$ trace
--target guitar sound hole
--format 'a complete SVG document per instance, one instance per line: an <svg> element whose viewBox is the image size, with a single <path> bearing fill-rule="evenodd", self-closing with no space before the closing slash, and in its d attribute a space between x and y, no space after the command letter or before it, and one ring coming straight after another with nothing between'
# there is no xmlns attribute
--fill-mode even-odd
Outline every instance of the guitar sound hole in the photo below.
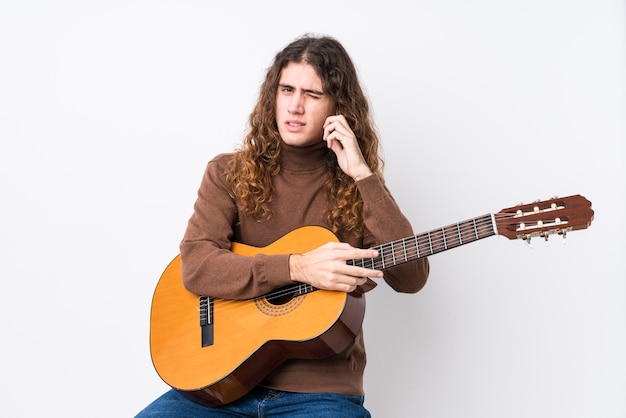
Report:
<svg viewBox="0 0 626 418"><path fill-rule="evenodd" d="M298 286L288 286L277 289L270 294L265 295L265 297L255 299L255 306L263 313L270 316L279 316L286 315L295 310L304 302L306 295L301 293Z"/></svg>
<svg viewBox="0 0 626 418"><path fill-rule="evenodd" d="M288 303L293 299L294 295L291 293L284 293L284 294L279 292L278 294L270 296L266 298L267 300L270 304L278 306L283 305Z"/></svg>

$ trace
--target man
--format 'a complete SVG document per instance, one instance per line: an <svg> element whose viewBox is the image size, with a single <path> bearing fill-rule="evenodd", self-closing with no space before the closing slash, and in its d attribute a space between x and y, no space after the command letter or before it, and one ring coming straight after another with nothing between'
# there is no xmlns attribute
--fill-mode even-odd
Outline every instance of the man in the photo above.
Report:
<svg viewBox="0 0 626 418"><path fill-rule="evenodd" d="M198 192L198 197L181 244L183 284L191 293L226 299L252 299L298 281L324 290L363 293L377 285L372 279L382 279L398 292L415 293L424 286L429 272L428 260L421 259L381 270L368 268L348 261L378 257L375 246L413 235L412 228L384 185L378 138L370 118L368 102L359 83L355 67L342 45L330 37L303 36L277 54L261 88L258 101L249 119L250 129L240 149L231 154L218 155L208 164ZM363 377L366 360L362 329L358 329L356 337L345 349L326 359L289 359L270 372L256 388L237 400L218 407L208 407L192 401L175 390L166 393L140 413L140 417L298 416L370 417L364 406ZM340 242L326 243L301 254L295 253L241 255L231 250L233 242L264 248L291 231L309 224L331 229Z"/></svg>

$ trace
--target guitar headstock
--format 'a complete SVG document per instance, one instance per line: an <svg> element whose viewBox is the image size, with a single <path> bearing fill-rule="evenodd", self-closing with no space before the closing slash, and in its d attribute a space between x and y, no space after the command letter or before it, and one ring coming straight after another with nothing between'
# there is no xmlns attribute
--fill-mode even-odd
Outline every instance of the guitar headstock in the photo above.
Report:
<svg viewBox="0 0 626 418"><path fill-rule="evenodd" d="M594 216L594 212L591 208L591 202L579 194L562 198L553 198L548 200L534 202L530 204L521 204L514 207L504 209L494 215L498 234L505 236L510 239L523 239L529 241L533 237L542 237L547 240L548 236L554 234L564 235L570 231L584 229L590 226Z"/></svg>

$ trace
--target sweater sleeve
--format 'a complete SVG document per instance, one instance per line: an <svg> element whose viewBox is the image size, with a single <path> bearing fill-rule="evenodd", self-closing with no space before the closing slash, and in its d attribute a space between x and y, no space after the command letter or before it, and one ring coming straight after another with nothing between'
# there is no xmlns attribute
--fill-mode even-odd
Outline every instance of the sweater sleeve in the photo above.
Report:
<svg viewBox="0 0 626 418"><path fill-rule="evenodd" d="M375 174L361 180L356 183L364 203L363 210L364 222L367 229L364 239L364 247L371 247L387 243L396 240L412 236L413 231L409 221L403 214L388 190ZM427 257L398 265L384 271L384 281L398 292L409 293L418 292L426 283L429 273L429 263Z"/></svg>
<svg viewBox="0 0 626 418"><path fill-rule="evenodd" d="M183 283L186 289L195 294L202 295L209 295L225 299L248 299L265 294L277 287L291 283L289 276L288 255L241 255L232 251L232 242L235 236L235 226L238 220L238 211L223 174L230 155L224 154L209 162L204 173L192 214L188 222L180 247Z"/></svg>

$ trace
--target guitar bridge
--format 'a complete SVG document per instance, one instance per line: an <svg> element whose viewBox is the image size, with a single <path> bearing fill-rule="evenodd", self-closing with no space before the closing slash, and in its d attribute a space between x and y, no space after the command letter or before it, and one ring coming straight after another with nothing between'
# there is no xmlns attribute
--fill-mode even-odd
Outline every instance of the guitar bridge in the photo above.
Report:
<svg viewBox="0 0 626 418"><path fill-rule="evenodd" d="M214 335L213 312L213 308L214 302L213 297L201 296L199 299L200 306L199 310L200 314L201 340L201 346L204 347L212 346L214 343Z"/></svg>

